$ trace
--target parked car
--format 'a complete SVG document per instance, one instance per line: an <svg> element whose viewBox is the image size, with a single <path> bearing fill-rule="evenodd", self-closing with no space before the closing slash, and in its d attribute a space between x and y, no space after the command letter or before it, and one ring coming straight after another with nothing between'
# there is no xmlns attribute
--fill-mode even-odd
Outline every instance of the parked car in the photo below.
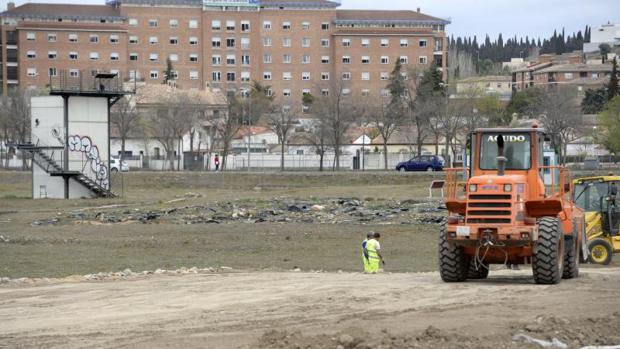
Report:
<svg viewBox="0 0 620 349"><path fill-rule="evenodd" d="M120 159L116 158L111 158L110 163L110 171L112 172L116 172L120 171L123 172L127 172L129 171L129 167L127 162L125 161L121 161Z"/></svg>
<svg viewBox="0 0 620 349"><path fill-rule="evenodd" d="M444 161L441 157L432 155L423 155L411 159L407 161L403 162L397 164L396 169L398 171L404 172L407 171L442 171L444 167Z"/></svg>

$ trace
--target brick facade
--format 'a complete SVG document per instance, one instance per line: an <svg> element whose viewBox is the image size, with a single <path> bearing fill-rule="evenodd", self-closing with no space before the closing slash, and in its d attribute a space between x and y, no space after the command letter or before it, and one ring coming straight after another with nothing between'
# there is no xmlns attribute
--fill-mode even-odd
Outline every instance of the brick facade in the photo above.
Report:
<svg viewBox="0 0 620 349"><path fill-rule="evenodd" d="M385 76L390 74L396 59L401 59L407 69L426 70L435 60L445 71L447 52L445 26L449 22L414 11L372 11L340 10L337 3L325 0L254 1L176 0L121 0L106 6L27 4L2 12L1 43L3 92L9 85L30 86L44 86L49 83L50 67L59 70L79 70L83 74L95 70L118 71L124 80L135 79L149 83L162 83L166 60L170 58L177 77L177 85L182 88L202 88L209 86L230 93L249 91L252 81L258 81L271 87L274 96L284 104L295 104L300 101L303 92L326 93L335 86L344 86L354 94L380 95L385 92ZM17 33L16 45L7 45L7 33ZM8 66L18 66L18 72L8 77ZM47 37L56 34L56 42Z"/></svg>

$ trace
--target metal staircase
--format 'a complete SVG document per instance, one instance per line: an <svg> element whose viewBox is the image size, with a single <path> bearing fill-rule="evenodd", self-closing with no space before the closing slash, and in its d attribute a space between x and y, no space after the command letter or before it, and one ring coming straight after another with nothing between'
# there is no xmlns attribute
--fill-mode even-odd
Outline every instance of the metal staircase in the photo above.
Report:
<svg viewBox="0 0 620 349"><path fill-rule="evenodd" d="M72 178L79 183L91 191L95 196L103 198L109 198L117 196L114 193L93 180L84 173L79 171L66 171L55 159L59 155L61 164L64 157L64 147L52 147L29 143L27 144L23 144L16 146L20 149L29 152L32 156L33 163L37 164L42 169L51 176Z"/></svg>

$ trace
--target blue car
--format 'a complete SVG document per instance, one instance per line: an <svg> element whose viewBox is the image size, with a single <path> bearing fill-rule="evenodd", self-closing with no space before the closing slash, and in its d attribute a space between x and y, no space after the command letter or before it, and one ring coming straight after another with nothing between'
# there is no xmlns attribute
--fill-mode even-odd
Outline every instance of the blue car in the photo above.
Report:
<svg viewBox="0 0 620 349"><path fill-rule="evenodd" d="M430 172L437 171L442 171L444 167L444 161L441 157L432 155L423 155L411 159L407 161L403 162L397 164L396 169L398 171L404 172L407 171L426 171Z"/></svg>

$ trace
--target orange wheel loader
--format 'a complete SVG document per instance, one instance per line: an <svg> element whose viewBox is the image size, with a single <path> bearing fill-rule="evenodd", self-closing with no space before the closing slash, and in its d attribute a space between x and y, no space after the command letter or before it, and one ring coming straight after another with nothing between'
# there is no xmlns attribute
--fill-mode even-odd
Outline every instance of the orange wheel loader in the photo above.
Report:
<svg viewBox="0 0 620 349"><path fill-rule="evenodd" d="M460 282L470 279L482 279L487 278L491 264L516 265L531 265L535 282L539 284L557 284L562 279L576 278L579 273L580 248L583 256L588 256L585 235L584 212L572 202L570 174L563 166L547 166L548 158L544 156L545 143L551 141L542 129L534 124L531 128L509 129L479 129L468 135L467 148L467 168L446 169L446 205L450 215L442 224L439 241L439 269L441 277L445 282Z"/></svg>

